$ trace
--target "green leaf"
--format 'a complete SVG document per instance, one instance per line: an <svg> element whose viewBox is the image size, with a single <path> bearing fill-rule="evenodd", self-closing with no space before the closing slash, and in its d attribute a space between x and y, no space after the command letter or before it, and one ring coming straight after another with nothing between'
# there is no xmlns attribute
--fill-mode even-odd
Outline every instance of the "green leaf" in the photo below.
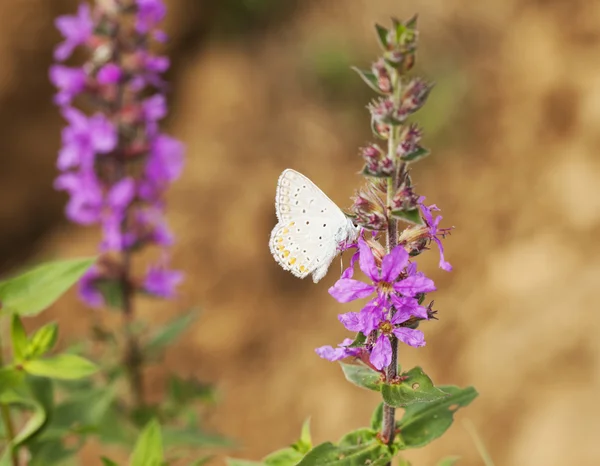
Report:
<svg viewBox="0 0 600 466"><path fill-rule="evenodd" d="M227 438L214 434L207 434L197 429L199 428L184 427L185 428L171 427L166 426L163 430L164 445L170 447L225 447L232 446L233 442Z"/></svg>
<svg viewBox="0 0 600 466"><path fill-rule="evenodd" d="M227 458L226 461L227 466L265 466L265 463L240 459L232 458Z"/></svg>
<svg viewBox="0 0 600 466"><path fill-rule="evenodd" d="M340 363L345 376L348 381L360 387L380 392L382 384L382 379L381 374L370 368L363 363L355 364Z"/></svg>
<svg viewBox="0 0 600 466"><path fill-rule="evenodd" d="M292 448L303 454L307 453L312 447L312 442L310 430L310 417L305 420L302 427L300 438L297 442L292 445Z"/></svg>
<svg viewBox="0 0 600 466"><path fill-rule="evenodd" d="M414 151L407 154L405 154L400 157L402 161L409 162L416 162L426 157L430 154L430 151L420 146L418 146Z"/></svg>
<svg viewBox="0 0 600 466"><path fill-rule="evenodd" d="M130 466L161 466L164 460L162 441L161 434L161 429L158 421L154 419L148 423L140 435L137 441L133 452L129 462Z"/></svg>
<svg viewBox="0 0 600 466"><path fill-rule="evenodd" d="M102 465L105 466L120 466L115 462L106 457L101 457Z"/></svg>
<svg viewBox="0 0 600 466"><path fill-rule="evenodd" d="M379 81L377 77L373 72L366 70L362 70L356 67L351 67L371 89L380 94L384 94L379 86Z"/></svg>
<svg viewBox="0 0 600 466"><path fill-rule="evenodd" d="M3 312L12 312L22 315L36 315L52 304L82 276L94 262L96 258L82 258L48 263L39 266L14 278L0 282L0 301Z"/></svg>
<svg viewBox="0 0 600 466"><path fill-rule="evenodd" d="M384 466L391 461L392 455L389 448L377 441L361 444L363 445L343 446L336 446L329 442L320 445L311 450L298 464L298 466L363 466L367 464L370 466Z"/></svg>
<svg viewBox="0 0 600 466"><path fill-rule="evenodd" d="M98 368L95 364L88 360L79 356L72 354L61 354L56 356L44 359L40 359L23 362L23 369L30 374L52 378L61 379L77 379L87 377L97 372Z"/></svg>
<svg viewBox="0 0 600 466"><path fill-rule="evenodd" d="M380 403L375 410L372 415L370 425L373 430L377 430L381 428L383 420L383 411L384 403Z"/></svg>
<svg viewBox="0 0 600 466"><path fill-rule="evenodd" d="M58 324L54 322L46 325L37 330L31 338L27 348L25 358L28 359L35 359L41 357L53 348L56 343L58 335Z"/></svg>
<svg viewBox="0 0 600 466"><path fill-rule="evenodd" d="M351 348L364 346L364 345L366 341L366 337L362 332L358 332L353 342L349 345L347 347Z"/></svg>
<svg viewBox="0 0 600 466"><path fill-rule="evenodd" d="M268 466L293 466L297 464L301 461L304 455L296 450L290 447L284 449L278 450L270 454L263 459L264 464Z"/></svg>
<svg viewBox="0 0 600 466"><path fill-rule="evenodd" d="M444 459L437 463L437 466L452 466L461 458L457 456L451 456L453 457L448 457Z"/></svg>
<svg viewBox="0 0 600 466"><path fill-rule="evenodd" d="M116 392L116 386L104 387L92 389L77 393L70 394L59 404L55 406L50 421L44 430L43 435L44 439L59 439L64 437L66 433L83 433L91 431L95 433L99 433L99 425L103 420L111 405L115 398ZM111 434L122 429L122 423L117 423L113 422L111 428Z"/></svg>
<svg viewBox="0 0 600 466"><path fill-rule="evenodd" d="M371 442L376 441L377 431L369 428L362 428L348 433L343 436L338 443L338 447L348 447L362 445Z"/></svg>
<svg viewBox="0 0 600 466"><path fill-rule="evenodd" d="M401 420L396 423L401 432L396 438L397 446L402 449L423 447L440 436L452 425L454 412L461 407L469 405L478 395L477 391L472 387L463 389L453 386L441 386L440 388L450 395L432 402L408 405Z"/></svg>
<svg viewBox="0 0 600 466"><path fill-rule="evenodd" d="M399 383L389 384L383 384L381 390L384 401L390 406L397 408L404 407L413 404L433 401L448 396L445 392L434 386L431 380L423 371L420 367L416 367L400 375L402 378L407 377L407 379Z"/></svg>
<svg viewBox="0 0 600 466"><path fill-rule="evenodd" d="M16 313L11 316L11 340L13 351L13 356L16 362L22 361L25 357L26 352L29 344L26 332L20 318Z"/></svg>
<svg viewBox="0 0 600 466"><path fill-rule="evenodd" d="M146 345L146 350L150 352L159 351L163 349L177 339L189 326L196 317L196 312L192 311L176 318L164 326L154 335L150 338Z"/></svg>
<svg viewBox="0 0 600 466"><path fill-rule="evenodd" d="M375 24L376 31L378 40L381 46L384 50L388 50L388 36L389 32L388 29L378 24Z"/></svg>
<svg viewBox="0 0 600 466"><path fill-rule="evenodd" d="M7 405L15 405L18 407L24 407L28 410L33 411L31 416L27 420L23 427L13 439L11 443L13 446L20 445L39 430L46 420L46 413L41 403L27 394L11 390L0 393L0 403Z"/></svg>
<svg viewBox="0 0 600 466"><path fill-rule="evenodd" d="M14 389L23 384L24 378L24 373L17 369L9 367L0 368L0 393L4 392L8 390Z"/></svg>
<svg viewBox="0 0 600 466"><path fill-rule="evenodd" d="M392 216L410 223L418 225L424 225L424 223L418 208L408 210L396 210L392 211Z"/></svg>

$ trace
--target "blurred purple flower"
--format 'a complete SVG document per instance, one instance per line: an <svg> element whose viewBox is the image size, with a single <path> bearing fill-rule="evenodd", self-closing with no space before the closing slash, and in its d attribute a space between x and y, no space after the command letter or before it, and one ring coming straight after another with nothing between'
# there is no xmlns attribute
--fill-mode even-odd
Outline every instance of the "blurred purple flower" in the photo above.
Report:
<svg viewBox="0 0 600 466"><path fill-rule="evenodd" d="M57 166L61 171L79 166L90 171L93 167L95 154L105 154L115 149L117 142L117 133L113 124L102 114L98 113L90 117L75 109L69 107L62 110L62 114L70 124L62 130L62 138L63 146L59 152Z"/></svg>
<svg viewBox="0 0 600 466"><path fill-rule="evenodd" d="M175 296L175 288L183 279L183 273L176 270L169 270L166 266L166 260L148 269L143 285L144 290L150 294L164 298L171 298Z"/></svg>
<svg viewBox="0 0 600 466"><path fill-rule="evenodd" d="M443 217L438 215L434 220L432 212L441 210L434 204L427 207L424 203L425 197L421 196L419 199L419 207L420 207L425 221L429 230L429 238L437 244L440 252L440 256L439 267L448 272L452 270L451 264L445 260L443 246L439 236L444 237L444 235L448 233L449 229L439 229L438 226Z"/></svg>
<svg viewBox="0 0 600 466"><path fill-rule="evenodd" d="M323 346L315 349L315 351L321 358L326 359L330 361L337 361L346 358L346 357L357 356L362 352L362 348L351 348L347 347L354 341L348 337L341 344L340 343L336 349L331 346Z"/></svg>
<svg viewBox="0 0 600 466"><path fill-rule="evenodd" d="M162 0L136 0L137 8L138 8L136 16L136 30L140 33L144 34L155 28L164 18L166 14L166 8Z"/></svg>
<svg viewBox="0 0 600 466"><path fill-rule="evenodd" d="M93 308L97 308L101 307L106 303L103 296L96 286L97 281L102 278L102 274L100 274L96 267L91 267L80 280L79 289L79 296L87 305Z"/></svg>
<svg viewBox="0 0 600 466"><path fill-rule="evenodd" d="M81 93L85 89L87 76L85 72L79 68L73 68L61 65L53 65L50 69L49 75L51 81L60 91L55 95L54 100L55 103L60 106L65 106L70 104L74 97Z"/></svg>
<svg viewBox="0 0 600 466"><path fill-rule="evenodd" d="M121 67L113 63L108 63L101 68L98 72L96 77L99 83L105 85L118 83L121 78L122 74Z"/></svg>
<svg viewBox="0 0 600 466"><path fill-rule="evenodd" d="M94 24L91 15L90 6L86 3L81 3L79 7L76 15L69 15L61 16L56 19L55 24L63 36L65 40L54 49L54 58L59 61L63 61L70 57L73 51L76 47L85 43L89 40L93 33L94 29Z"/></svg>

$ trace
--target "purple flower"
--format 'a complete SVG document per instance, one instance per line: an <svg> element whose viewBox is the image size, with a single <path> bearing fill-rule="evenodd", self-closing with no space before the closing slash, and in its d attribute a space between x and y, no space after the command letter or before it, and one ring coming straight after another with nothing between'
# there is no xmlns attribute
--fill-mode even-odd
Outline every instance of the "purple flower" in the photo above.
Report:
<svg viewBox="0 0 600 466"><path fill-rule="evenodd" d="M435 204L427 206L424 205L425 196L419 198L419 207L420 207L429 231L429 236L438 246L440 253L439 267L448 272L452 270L451 264L445 260L444 253L444 249L439 236L445 237L443 236L448 233L449 229L438 229L438 226L443 216L437 216L434 220L432 213L434 211L441 211Z"/></svg>
<svg viewBox="0 0 600 466"><path fill-rule="evenodd" d="M68 218L74 222L81 224L91 224L97 222L100 218L101 209L103 201L102 190L95 176L91 173L82 172L80 173L65 173L56 178L54 185L55 189L67 191L71 197L66 206L66 214Z"/></svg>
<svg viewBox="0 0 600 466"><path fill-rule="evenodd" d="M166 261L163 261L155 266L150 267L147 272L143 285L144 290L148 293L160 297L167 298L171 298L175 296L175 288L183 279L183 274L179 271L166 269Z"/></svg>
<svg viewBox="0 0 600 466"><path fill-rule="evenodd" d="M114 84L119 82L121 78L122 74L121 68L117 65L113 63L109 63L100 68L96 76L98 83L105 85Z"/></svg>
<svg viewBox="0 0 600 466"><path fill-rule="evenodd" d="M364 274L368 276L373 283L366 283L350 278L346 278L347 274L343 275L328 291L339 303L346 303L358 299L369 297L376 291L377 296L366 305L364 309L373 309L380 310L389 306L389 300L399 310L409 310L413 315L423 318L427 318L427 310L414 298L417 294L430 292L435 290L435 286L432 280L426 277L421 273L416 273L416 267L409 267L409 255L402 246L398 246L382 259L381 271L377 266L371 249L364 239L360 238L358 242L359 250L359 265ZM398 279L404 271L406 276L402 279Z"/></svg>
<svg viewBox="0 0 600 466"><path fill-rule="evenodd" d="M166 12L166 8L162 1L163 0L136 0L137 8L136 31L143 34L148 32L164 19Z"/></svg>
<svg viewBox="0 0 600 466"><path fill-rule="evenodd" d="M62 130L62 138L63 146L59 152L57 166L61 171L79 166L90 171L93 167L95 155L109 153L117 146L117 133L113 124L103 115L99 113L89 118L78 110L68 107L61 112L70 125Z"/></svg>
<svg viewBox="0 0 600 466"><path fill-rule="evenodd" d="M65 40L54 49L54 58L59 61L64 61L70 56L76 47L88 41L92 35L94 30L94 24L92 19L89 5L86 3L81 3L79 7L76 15L67 15L56 18L55 24L63 36Z"/></svg>
<svg viewBox="0 0 600 466"><path fill-rule="evenodd" d="M51 81L59 90L54 99L55 103L60 106L65 106L70 104L73 98L85 89L87 77L86 73L81 68L73 68L61 65L55 65L50 68L49 76Z"/></svg>
<svg viewBox="0 0 600 466"><path fill-rule="evenodd" d="M102 278L102 274L98 271L96 267L92 267L84 274L79 283L79 296L86 304L93 308L98 308L103 306L105 302L104 298L101 292L97 289L96 284L98 280Z"/></svg>
<svg viewBox="0 0 600 466"><path fill-rule="evenodd" d="M362 352L361 348L351 348L347 347L354 341L348 337L341 344L340 343L336 349L331 346L323 346L315 349L315 351L321 358L326 359L330 361L337 361L346 358L346 357L357 356Z"/></svg>
<svg viewBox="0 0 600 466"><path fill-rule="evenodd" d="M145 178L140 185L139 194L144 199L150 201L162 192L165 185L173 181L179 177L183 168L183 162L184 148L182 143L175 139L165 135L158 135L152 142L148 158L145 169Z"/></svg>
<svg viewBox="0 0 600 466"><path fill-rule="evenodd" d="M398 326L411 318L411 313L406 310L397 310L390 320L388 317L389 312L385 309L372 307L363 309L360 313L351 312L339 315L339 319L345 327L349 330L369 335L376 330L379 334L371 349L370 360L374 367L380 370L390 364L392 355L392 351L389 337L393 335L406 344L416 347L425 345L423 333L418 330Z"/></svg>

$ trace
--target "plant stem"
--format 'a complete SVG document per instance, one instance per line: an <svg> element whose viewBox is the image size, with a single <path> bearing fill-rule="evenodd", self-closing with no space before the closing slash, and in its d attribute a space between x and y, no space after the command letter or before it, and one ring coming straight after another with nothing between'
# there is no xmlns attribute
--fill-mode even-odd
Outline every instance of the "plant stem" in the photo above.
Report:
<svg viewBox="0 0 600 466"><path fill-rule="evenodd" d="M388 255L393 248L397 246L398 235L397 230L397 221L391 215L392 205L392 201L397 189L397 176L388 177L387 196L387 210L388 216L387 239L386 248ZM382 437L387 444L391 445L394 439L395 429L395 408L384 403L382 426ZM392 335L390 339L392 351L392 359L386 371L386 381L389 383L397 377L398 363L398 341L396 337ZM396 152L398 143L397 139L399 131L397 127L390 125L389 129L388 144L388 157L396 162L397 158ZM400 95L400 82L398 73L395 69L391 74L392 88L394 89L393 98L395 106L399 105ZM395 311L392 306L389 311L389 318L391 319Z"/></svg>
<svg viewBox="0 0 600 466"><path fill-rule="evenodd" d="M143 359L142 354L138 340L133 328L132 329L135 318L130 280L129 281L131 266L131 256L129 251L124 251L122 255L123 261L123 275L122 279L123 299L122 309L123 325L126 339L124 353L124 362L128 375L131 394L135 406L140 407L144 405L144 396L142 371Z"/></svg>
<svg viewBox="0 0 600 466"><path fill-rule="evenodd" d="M15 436L15 430L11 415L9 406L5 404L0 404L0 413L5 429L7 437L8 442L6 448L11 448L11 462L12 466L19 466L18 457L18 452L17 448L13 448L12 442ZM0 366L4 365L3 351L0 345Z"/></svg>
<svg viewBox="0 0 600 466"><path fill-rule="evenodd" d="M135 321L135 313L133 303L134 290L131 283L131 251L125 247L121 255L122 262L121 279L122 301L122 318L125 340L123 361L128 376L131 396L135 407L144 406L143 378L142 374L143 356L133 325ZM120 139L115 158L115 183L121 181L127 174L126 164L127 160L123 143ZM124 104L125 92L125 85L121 82L118 87L117 95L112 105L113 117L118 128L119 126L119 113ZM113 59L120 67L121 63L121 52L118 39L121 24L117 23L114 28L113 39L117 45L113 52ZM128 213L127 210L120 226L124 237L127 232Z"/></svg>

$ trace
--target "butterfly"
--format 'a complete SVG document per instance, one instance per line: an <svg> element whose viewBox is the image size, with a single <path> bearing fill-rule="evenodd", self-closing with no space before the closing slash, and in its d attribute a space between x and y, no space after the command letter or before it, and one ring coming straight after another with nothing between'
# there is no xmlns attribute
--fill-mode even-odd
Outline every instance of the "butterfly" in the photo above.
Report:
<svg viewBox="0 0 600 466"><path fill-rule="evenodd" d="M269 244L272 255L282 267L301 279L311 274L315 283L322 279L327 272L331 263L345 243L354 242L358 239L359 230L334 202L328 197L307 177L292 169L285 169L279 177L276 193L276 213L278 221L272 231Z"/></svg>

